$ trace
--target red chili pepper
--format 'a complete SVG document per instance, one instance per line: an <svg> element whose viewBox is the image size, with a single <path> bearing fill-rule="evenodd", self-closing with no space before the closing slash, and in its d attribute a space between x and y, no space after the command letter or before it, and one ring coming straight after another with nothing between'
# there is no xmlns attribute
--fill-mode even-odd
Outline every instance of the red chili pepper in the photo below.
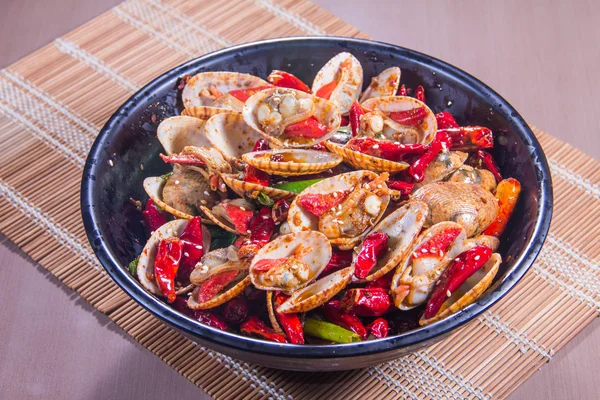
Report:
<svg viewBox="0 0 600 400"><path fill-rule="evenodd" d="M241 101L245 103L249 97L260 91L271 88L273 86L269 85L264 85L266 86L253 87L255 88L241 89L233 90L229 92L228 93L232 96Z"/></svg>
<svg viewBox="0 0 600 400"><path fill-rule="evenodd" d="M438 127L438 129L458 128L459 126L458 124L452 115L448 112L440 112L436 114L435 115Z"/></svg>
<svg viewBox="0 0 600 400"><path fill-rule="evenodd" d="M409 170L409 174L414 178L416 182L422 182L425 176L425 171L427 167L437 156L443 149L448 149L452 146L452 141L444 131L438 131L435 138L428 147L427 151L410 166Z"/></svg>
<svg viewBox="0 0 600 400"><path fill-rule="evenodd" d="M281 343L288 343L284 336L277 333L256 316L250 316L246 321L241 324L240 329L241 332L248 335L254 335L262 337L264 339Z"/></svg>
<svg viewBox="0 0 600 400"><path fill-rule="evenodd" d="M250 223L254 215L253 211L237 205L232 203L228 201L221 202L221 204L238 233L246 234Z"/></svg>
<svg viewBox="0 0 600 400"><path fill-rule="evenodd" d="M380 277L370 282L366 285L366 288L381 288L387 291L389 291L390 290L393 273L391 273Z"/></svg>
<svg viewBox="0 0 600 400"><path fill-rule="evenodd" d="M273 206L271 212L272 219L274 220L275 224L279 224L287 219L288 213L290 206L290 202L285 199L279 199Z"/></svg>
<svg viewBox="0 0 600 400"><path fill-rule="evenodd" d="M391 301L387 291L381 288L375 287L370 288L356 288L347 290L342 300L342 306L344 310L355 315L368 317L369 316L380 316L386 312L391 306Z"/></svg>
<svg viewBox="0 0 600 400"><path fill-rule="evenodd" d="M255 215L251 222L249 227L250 235L242 244L238 252L238 256L241 258L250 257L256 254L260 248L264 246L269 242L275 227L275 223L271 216L271 209L268 207L262 207L257 215Z"/></svg>
<svg viewBox="0 0 600 400"><path fill-rule="evenodd" d="M363 339L367 339L367 331L362 322L359 318L344 311L340 300L330 300L321 307L321 313L328 321L347 329L357 334Z"/></svg>
<svg viewBox="0 0 600 400"><path fill-rule="evenodd" d="M328 263L324 269L318 277L323 277L328 275L343 268L350 266L352 262L353 254L352 250L340 250L336 248L332 248L332 255Z"/></svg>
<svg viewBox="0 0 600 400"><path fill-rule="evenodd" d="M284 162L285 160L285 158L283 154L280 153L270 154L270 161L275 162Z"/></svg>
<svg viewBox="0 0 600 400"><path fill-rule="evenodd" d="M248 302L244 296L238 296L226 302L223 312L223 318L228 322L235 325L241 324L247 317L249 310Z"/></svg>
<svg viewBox="0 0 600 400"><path fill-rule="evenodd" d="M268 271L277 266L285 262L285 261L289 258L285 257L284 258L270 259L262 259L255 263L253 267L253 270L259 272L264 272Z"/></svg>
<svg viewBox="0 0 600 400"><path fill-rule="evenodd" d="M320 142L310 147L310 149L318 151L329 151L324 143L325 142Z"/></svg>
<svg viewBox="0 0 600 400"><path fill-rule="evenodd" d="M261 138L256 141L252 150L253 152L257 151L261 151L270 150L270 146L267 140L262 138Z"/></svg>
<svg viewBox="0 0 600 400"><path fill-rule="evenodd" d="M304 344L304 337L302 323L297 313L289 313L285 314L276 312L275 314L289 341L294 344ZM275 293L273 301L275 310L290 297L279 291Z"/></svg>
<svg viewBox="0 0 600 400"><path fill-rule="evenodd" d="M448 228L432 237L416 249L412 254L413 259L428 257L435 257L442 258L446 253L448 248L461 232L461 228Z"/></svg>
<svg viewBox="0 0 600 400"><path fill-rule="evenodd" d="M340 126L346 126L350 125L350 120L348 116L345 115L341 117L341 121Z"/></svg>
<svg viewBox="0 0 600 400"><path fill-rule="evenodd" d="M371 322L366 328L370 334L377 338L383 338L388 336L389 330L389 326L387 321L383 318L378 318Z"/></svg>
<svg viewBox="0 0 600 400"><path fill-rule="evenodd" d="M425 93L424 88L422 85L418 85L416 89L415 90L415 98L420 101L425 102Z"/></svg>
<svg viewBox="0 0 600 400"><path fill-rule="evenodd" d="M235 270L231 270L218 274L203 282L199 285L198 298L198 303L203 303L208 301L212 299L228 285L239 275L239 271Z"/></svg>
<svg viewBox="0 0 600 400"><path fill-rule="evenodd" d="M364 109L360 105L357 101L354 101L350 108L349 113L349 120L352 132L353 138L359 134L360 126L360 119L365 113Z"/></svg>
<svg viewBox="0 0 600 400"><path fill-rule="evenodd" d="M389 113L389 117L393 120L403 125L414 126L418 126L423 120L427 116L427 112L425 107L419 107L408 110L393 112Z"/></svg>
<svg viewBox="0 0 600 400"><path fill-rule="evenodd" d="M489 260L492 254L492 250L486 246L477 246L458 255L444 271L438 281L426 306L423 317L427 319L435 316L439 311L446 299L466 281L469 277Z"/></svg>
<svg viewBox="0 0 600 400"><path fill-rule="evenodd" d="M160 154L161 159L166 163L175 163L185 165L198 165L202 166L206 165L205 161L197 155L193 154L180 154L168 155Z"/></svg>
<svg viewBox="0 0 600 400"><path fill-rule="evenodd" d="M315 216L319 217L328 211L342 203L349 194L349 191L339 191L323 194L306 194L298 197L297 202L301 207Z"/></svg>
<svg viewBox="0 0 600 400"><path fill-rule="evenodd" d="M188 307L187 302L184 298L178 296L172 305L175 309L192 318L204 324L224 331L228 331L228 326L218 315L211 311L205 310L193 310Z"/></svg>
<svg viewBox="0 0 600 400"><path fill-rule="evenodd" d="M499 169L492 155L487 152L482 150L478 150L476 154L478 159L480 160L481 166L490 171L495 177L499 183L502 179Z"/></svg>
<svg viewBox="0 0 600 400"><path fill-rule="evenodd" d="M407 90L405 85L403 84L402 84L399 89L397 93L398 96L407 96Z"/></svg>
<svg viewBox="0 0 600 400"><path fill-rule="evenodd" d="M200 217L193 217L188 223L184 231L179 238L183 244L183 253L178 271L176 276L176 280L184 284L188 284L190 275L194 268L206 251L203 247L203 238L201 221Z"/></svg>
<svg viewBox="0 0 600 400"><path fill-rule="evenodd" d="M161 212L157 209L156 205L153 200L149 198L146 203L144 211L142 213L146 229L149 235L150 234L158 229L163 225L169 221L167 215Z"/></svg>
<svg viewBox="0 0 600 400"><path fill-rule="evenodd" d="M269 174L254 167L248 164L244 170L244 182L254 183L263 186L269 186L270 182L270 176ZM261 138L256 141L252 151L260 151L269 150L270 146L266 140Z"/></svg>
<svg viewBox="0 0 600 400"><path fill-rule="evenodd" d="M321 123L318 119L313 116L306 119L306 120L295 123L290 125L286 127L284 131L284 135L288 137L318 138L320 138L326 134L327 134L329 130L327 126Z"/></svg>
<svg viewBox="0 0 600 400"><path fill-rule="evenodd" d="M156 280L162 294L167 298L167 302L170 303L174 302L176 298L175 287L175 279L182 255L183 247L182 241L176 237L169 237L161 240L158 245L155 258L154 267Z"/></svg>
<svg viewBox="0 0 600 400"><path fill-rule="evenodd" d="M382 232L372 232L363 241L356 258L354 275L360 279L366 278L371 270L377 263L378 259L387 251L388 235Z"/></svg>
<svg viewBox="0 0 600 400"><path fill-rule="evenodd" d="M402 195L407 195L411 193L415 184L398 180L389 180L385 183L387 184L388 188L399 191Z"/></svg>
<svg viewBox="0 0 600 400"><path fill-rule="evenodd" d="M509 178L501 181L497 186L495 195L499 202L499 211L496 218L485 230L482 234L500 237L504 231L517 203L521 188L520 182L517 179Z"/></svg>
<svg viewBox="0 0 600 400"><path fill-rule="evenodd" d="M393 161L400 161L409 156L420 155L425 152L426 148L423 144L397 144L391 141L385 140L378 140L368 137L357 137L352 139L347 143L346 147L358 152Z"/></svg>
<svg viewBox="0 0 600 400"><path fill-rule="evenodd" d="M493 148L493 133L489 128L478 126L471 126L467 127L448 128L443 130L452 140L452 150L468 151L472 151L480 149L484 149ZM440 127L438 132L442 131Z"/></svg>
<svg viewBox="0 0 600 400"><path fill-rule="evenodd" d="M278 87L289 88L299 90L307 93L311 93L311 89L303 82L298 78L292 74L284 71L278 70L273 70L267 78L268 82Z"/></svg>
<svg viewBox="0 0 600 400"><path fill-rule="evenodd" d="M315 94L315 96L329 100L330 97L332 93L335 89L339 83L335 80L319 88Z"/></svg>

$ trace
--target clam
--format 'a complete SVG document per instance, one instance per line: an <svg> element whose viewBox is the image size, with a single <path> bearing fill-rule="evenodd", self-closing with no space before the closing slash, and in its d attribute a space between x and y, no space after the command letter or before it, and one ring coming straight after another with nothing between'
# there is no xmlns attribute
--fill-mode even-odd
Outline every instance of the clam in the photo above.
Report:
<svg viewBox="0 0 600 400"><path fill-rule="evenodd" d="M211 146L204 133L204 121L188 116L174 116L166 119L161 122L157 129L157 137L168 155L180 153L186 146Z"/></svg>
<svg viewBox="0 0 600 400"><path fill-rule="evenodd" d="M206 121L213 116L218 114L228 112L232 112L225 108L216 107L208 106L191 106L184 109L181 113L182 116L187 116L192 117Z"/></svg>
<svg viewBox="0 0 600 400"><path fill-rule="evenodd" d="M233 162L241 159L242 155L252 151L257 140L262 139L261 135L245 123L242 115L238 113L226 112L214 116L209 119L204 126L204 130L206 137L211 145L221 153L228 161Z"/></svg>
<svg viewBox="0 0 600 400"><path fill-rule="evenodd" d="M271 150L251 152L242 155L242 160L258 169L273 175L288 176L293 176L313 174L317 174L331 168L333 168L342 162L342 157L339 155L321 151L296 149L277 149Z"/></svg>
<svg viewBox="0 0 600 400"><path fill-rule="evenodd" d="M433 289L435 283L446 267L456 256L462 252L463 243L466 238L465 230L455 222L441 222L424 231L416 240L409 251L398 265L392 279L391 291L395 306L403 310L409 310L424 303ZM438 239L444 235L449 235L450 241L445 249L438 248L439 244Z"/></svg>
<svg viewBox="0 0 600 400"><path fill-rule="evenodd" d="M388 96L393 96L397 93L401 75L401 70L397 67L390 67L381 72L380 74L373 78L370 84L362 94L359 101L361 103L372 98Z"/></svg>
<svg viewBox="0 0 600 400"><path fill-rule="evenodd" d="M350 283L354 271L354 267L347 267L328 275L301 289L294 291L290 298L288 299L277 308L277 313L295 313L306 312L316 308L327 302L343 289Z"/></svg>
<svg viewBox="0 0 600 400"><path fill-rule="evenodd" d="M416 143L429 144L434 138L437 131L437 123L435 115L429 107L424 103L414 98L403 96L387 96L369 99L362 104L362 107L372 111L365 114L361 119L361 130L365 135L374 137L378 139L386 139L391 140L405 144L412 143ZM411 111L409 110L421 110L423 113L423 118L419 120L417 124L409 125L400 123L393 119L394 113Z"/></svg>
<svg viewBox="0 0 600 400"><path fill-rule="evenodd" d="M298 90L283 88L271 88L259 92L251 96L246 102L242 112L245 122L277 147L309 147L330 137L339 128L341 121L341 116L338 108L333 102L319 98Z"/></svg>
<svg viewBox="0 0 600 400"><path fill-rule="evenodd" d="M345 52L338 54L331 59L322 67L313 80L312 91L316 96L326 98L337 104L342 114L348 113L350 107L355 100L357 100L361 92L363 80L363 70L359 61L352 54Z"/></svg>
<svg viewBox="0 0 600 400"><path fill-rule="evenodd" d="M465 228L468 238L481 233L490 223L494 221L498 213L498 200L488 191L479 185L451 182L437 182L423 186L411 194L411 199L423 201L429 206L429 214L426 223L426 227L444 221L452 221L456 222Z"/></svg>
<svg viewBox="0 0 600 400"><path fill-rule="evenodd" d="M473 168L473 167L466 165L462 165L459 169L454 172L446 181L453 182L475 184L482 186L485 189L491 192L495 191L497 184L496 180L492 172L484 169Z"/></svg>
<svg viewBox="0 0 600 400"><path fill-rule="evenodd" d="M390 214L381 221L371 232L381 232L386 234L388 238L387 245L388 249L382 256L378 258L376 264L365 279L367 281L372 281L386 274L399 264L404 257L419 234L423 226L428 211L427 207L424 203L417 201L410 201ZM361 244L355 252L353 264L356 262L356 254L360 253L362 246Z"/></svg>
<svg viewBox="0 0 600 400"><path fill-rule="evenodd" d="M253 88L270 85L259 77L243 73L231 72L204 72L196 75L188 80L182 92L182 99L184 107L187 108L194 106L211 106L216 107L219 105L213 105L217 99L233 90Z"/></svg>
<svg viewBox="0 0 600 400"><path fill-rule="evenodd" d="M204 206L199 207L202 211L212 222L228 232L236 234L247 235L248 225L253 216L254 207L244 199L235 199L231 200L226 200L214 206L212 210Z"/></svg>
<svg viewBox="0 0 600 400"><path fill-rule="evenodd" d="M214 308L226 302L242 293L251 283L248 273L248 269L250 263L248 259L239 259L237 256L237 248L231 246L227 248L214 250L206 254L197 265L190 275L190 280L196 287L188 300L188 306L193 310Z"/></svg>
<svg viewBox="0 0 600 400"><path fill-rule="evenodd" d="M139 281L146 290L158 296L163 296L154 277L154 262L158 245L162 239L170 237L179 237L184 231L189 221L182 219L177 219L172 221L168 222L152 233L145 246L139 258L136 272ZM207 228L203 224L202 228L203 238L203 244L204 248L210 248L210 234ZM179 289L178 294L184 289Z"/></svg>
<svg viewBox="0 0 600 400"><path fill-rule="evenodd" d="M472 275L455 291L451 295L442 305L439 312L431 318L427 319L422 318L418 321L421 326L430 324L440 320L458 312L474 302L481 297L484 292L490 287L497 273L502 260L500 254L494 253L484 266L480 268Z"/></svg>
<svg viewBox="0 0 600 400"><path fill-rule="evenodd" d="M210 107L215 108L224 109L230 111L230 112L241 113L243 109L244 103L240 100L228 93L221 96L216 99L211 103Z"/></svg>
<svg viewBox="0 0 600 400"><path fill-rule="evenodd" d="M279 334L285 335L285 333L281 327L279 323L278 319L276 315L274 301L275 297L274 295L275 291L267 291L266 297L267 309L270 322L274 331Z"/></svg>
<svg viewBox="0 0 600 400"><path fill-rule="evenodd" d="M321 233L314 231L306 231L304 232L295 232L277 237L259 250L252 260L250 267L250 275L252 282L256 288L264 290L280 290L286 292L291 292L304 287L314 280L323 270L331 258L332 250L327 238Z"/></svg>
<svg viewBox="0 0 600 400"><path fill-rule="evenodd" d="M336 245L344 250L352 249L370 230L382 217L390 201L389 190L385 184L388 175L384 173L380 175L370 171L354 171L325 179L312 185L304 190L295 198L290 207L287 221L292 232L309 231L318 231L323 233L330 241L332 245ZM318 195L341 196L336 207L331 208L318 217L301 206L298 199L307 195Z"/></svg>
<svg viewBox="0 0 600 400"><path fill-rule="evenodd" d="M474 247L479 246L486 246L490 248L492 252L496 252L500 245L500 241L497 237L488 235L480 235L475 237L465 240L463 246L462 252L466 251Z"/></svg>
<svg viewBox="0 0 600 400"><path fill-rule="evenodd" d="M347 164L349 164L355 168L370 170L376 172L385 172L394 173L402 171L409 168L409 164L402 161L393 161L377 157L356 151L344 146L341 146L331 141L326 141L325 144L328 149L333 153L340 155Z"/></svg>
<svg viewBox="0 0 600 400"><path fill-rule="evenodd" d="M199 211L201 206L211 207L215 205L220 199L219 195L210 189L210 185L203 175L195 171L178 167L176 167L172 175L167 178L163 177L149 177L144 180L143 185L144 189L150 198L161 208L178 218L191 219Z"/></svg>
<svg viewBox="0 0 600 400"><path fill-rule="evenodd" d="M423 186L427 184L444 180L463 165L469 154L458 151L441 151L436 157L427 167L425 170L425 175L423 181L415 184L415 189Z"/></svg>

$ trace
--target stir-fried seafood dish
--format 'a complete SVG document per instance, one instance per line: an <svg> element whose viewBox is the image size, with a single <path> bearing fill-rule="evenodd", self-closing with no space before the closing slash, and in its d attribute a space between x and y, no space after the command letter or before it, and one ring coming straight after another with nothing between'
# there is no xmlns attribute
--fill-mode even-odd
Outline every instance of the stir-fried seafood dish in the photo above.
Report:
<svg viewBox="0 0 600 400"><path fill-rule="evenodd" d="M164 151L160 157L173 171L162 176L147 177L143 184L148 197L141 216L149 238L141 254L128 267L143 287L185 315L211 327L282 343L303 344L348 343L394 335L450 317L478 299L492 284L503 260L498 252L501 236L517 202L521 184L511 177L504 180L489 150L495 145L492 131L485 126L461 126L449 112L434 112L427 106L425 88L401 85L401 69L390 67L365 83L361 63L350 53L339 53L320 69L310 86L288 72L275 70L265 79L236 72L205 72L182 78L179 88L185 108L180 115L162 120L156 132Z"/></svg>

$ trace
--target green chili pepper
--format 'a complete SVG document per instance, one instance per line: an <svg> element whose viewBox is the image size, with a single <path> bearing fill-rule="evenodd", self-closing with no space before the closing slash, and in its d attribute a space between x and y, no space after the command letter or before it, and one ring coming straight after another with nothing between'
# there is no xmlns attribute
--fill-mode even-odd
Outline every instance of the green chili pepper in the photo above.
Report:
<svg viewBox="0 0 600 400"><path fill-rule="evenodd" d="M161 179L164 180L168 180L169 177L172 176L173 172L168 172L170 173L166 173L160 176Z"/></svg>
<svg viewBox="0 0 600 400"><path fill-rule="evenodd" d="M310 186L324 179L324 178L301 181L290 182L274 185L271 187L278 189L292 192L297 193L301 193L305 189Z"/></svg>
<svg viewBox="0 0 600 400"><path fill-rule="evenodd" d="M341 126L336 130L339 132L350 134L352 133L351 128L348 126Z"/></svg>
<svg viewBox="0 0 600 400"><path fill-rule="evenodd" d="M217 226L212 225L207 227L209 231L211 236L211 240L210 251L221 248L227 247L233 244L237 240L238 236L232 233L228 232Z"/></svg>
<svg viewBox="0 0 600 400"><path fill-rule="evenodd" d="M137 272L137 268L139 261L140 256L139 258L139 256L137 257L129 263L128 268L128 269L131 274L131 275L136 276Z"/></svg>
<svg viewBox="0 0 600 400"><path fill-rule="evenodd" d="M259 204L264 206L271 207L274 205L274 202L269 196L262 192L260 192L256 197L255 199Z"/></svg>
<svg viewBox="0 0 600 400"><path fill-rule="evenodd" d="M339 326L328 322L311 318L306 318L304 325L304 333L308 335L338 343L345 343L360 342L361 338L355 333Z"/></svg>

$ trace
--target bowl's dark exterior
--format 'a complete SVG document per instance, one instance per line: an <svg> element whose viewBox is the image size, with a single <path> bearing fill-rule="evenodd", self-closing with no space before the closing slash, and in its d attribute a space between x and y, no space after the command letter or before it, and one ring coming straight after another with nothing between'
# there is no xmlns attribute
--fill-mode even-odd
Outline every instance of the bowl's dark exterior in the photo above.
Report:
<svg viewBox="0 0 600 400"><path fill-rule="evenodd" d="M91 246L109 275L133 298L152 313L202 345L228 355L254 363L290 370L334 370L358 368L389 360L437 341L456 328L465 324L490 307L509 291L527 271L540 251L549 227L552 210L552 186L547 162L538 142L524 120L511 105L491 89L470 75L442 61L408 49L372 41L331 37L325 38L311 37L267 40L226 49L195 59L164 74L136 93L119 108L102 129L91 150L84 170L81 191L82 216ZM182 108L177 88L180 77L204 71L221 70L248 72L265 78L272 69L285 69L309 83L323 63L341 51L351 52L362 62L367 86L370 78L389 66L399 66L402 70L402 82L411 88L421 83L425 87L428 105L436 112L447 110L456 115L459 123L489 126L495 133L495 147L493 152L505 175L517 178L522 183L522 193L518 206L504 235L500 251L505 261L495 283L485 296L458 314L432 325L384 339L344 345L300 346L273 343L219 331L203 325L173 310L161 300L146 292L124 267L141 251L145 238L139 215L129 202L129 198L145 199L141 181L146 177L166 172L167 168L158 158L161 147L155 136L157 124L153 120L179 114Z"/></svg>

